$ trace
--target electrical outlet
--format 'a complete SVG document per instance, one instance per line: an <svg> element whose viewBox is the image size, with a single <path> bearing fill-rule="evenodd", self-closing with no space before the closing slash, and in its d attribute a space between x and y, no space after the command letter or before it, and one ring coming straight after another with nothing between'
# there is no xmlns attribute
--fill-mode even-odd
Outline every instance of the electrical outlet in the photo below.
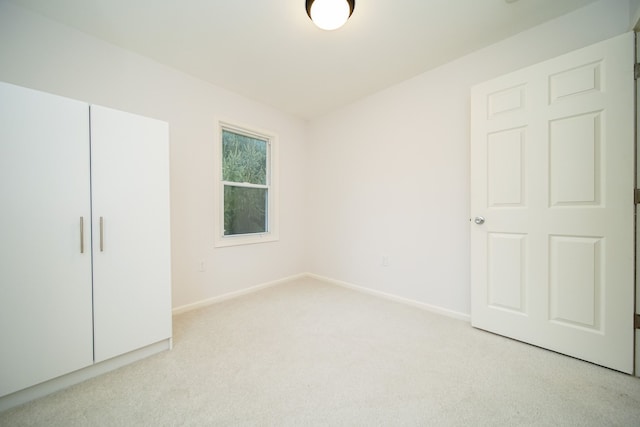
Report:
<svg viewBox="0 0 640 427"><path fill-rule="evenodd" d="M390 263L389 256L383 256L382 259L382 266L384 267L388 267Z"/></svg>
<svg viewBox="0 0 640 427"><path fill-rule="evenodd" d="M200 272L204 272L205 270L205 264L204 260L200 260L198 263L198 271Z"/></svg>

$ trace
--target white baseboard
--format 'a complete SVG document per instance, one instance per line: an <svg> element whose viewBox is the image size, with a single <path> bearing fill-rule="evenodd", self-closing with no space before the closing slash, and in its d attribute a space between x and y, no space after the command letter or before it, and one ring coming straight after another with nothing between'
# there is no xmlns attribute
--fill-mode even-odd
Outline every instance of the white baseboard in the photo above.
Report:
<svg viewBox="0 0 640 427"><path fill-rule="evenodd" d="M184 305L177 307L172 310L172 314L176 315L180 314L201 308L245 295L270 287L285 283L309 276L305 273L299 274L253 286L246 289L240 290L205 299L197 302Z"/></svg>
<svg viewBox="0 0 640 427"><path fill-rule="evenodd" d="M329 278L315 274L307 273L307 277L313 278L321 281L343 287L360 292L390 300L435 313L460 320L470 322L470 315L441 307L432 305L398 296L360 286L356 285L350 283Z"/></svg>
<svg viewBox="0 0 640 427"><path fill-rule="evenodd" d="M452 310L436 306L375 290L311 273L302 273L281 279L261 284L242 290L228 293L189 304L177 307L172 310L173 315L180 314L239 297L270 287L300 279L307 277L367 294L397 302L428 311L449 317L465 321L470 322L470 315Z"/></svg>

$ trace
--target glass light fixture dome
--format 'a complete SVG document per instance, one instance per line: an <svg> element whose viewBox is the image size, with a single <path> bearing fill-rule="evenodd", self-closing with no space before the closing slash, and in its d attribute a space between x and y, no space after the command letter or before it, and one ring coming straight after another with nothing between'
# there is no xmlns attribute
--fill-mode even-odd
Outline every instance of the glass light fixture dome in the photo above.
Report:
<svg viewBox="0 0 640 427"><path fill-rule="evenodd" d="M306 0L306 7L307 13L316 26L324 30L334 30L339 28L344 25L353 12L355 5L355 0Z"/></svg>

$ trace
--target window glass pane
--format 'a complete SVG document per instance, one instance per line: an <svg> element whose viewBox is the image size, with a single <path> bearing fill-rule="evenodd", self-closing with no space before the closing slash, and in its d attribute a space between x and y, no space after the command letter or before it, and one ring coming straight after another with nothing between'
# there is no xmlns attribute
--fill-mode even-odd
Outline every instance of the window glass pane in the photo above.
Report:
<svg viewBox="0 0 640 427"><path fill-rule="evenodd" d="M261 188L249 188L224 185L224 235L246 234L253 233L262 233L267 232L267 196L268 190Z"/></svg>
<svg viewBox="0 0 640 427"><path fill-rule="evenodd" d="M227 130L222 130L223 178L224 181L267 185L267 141L232 132Z"/></svg>

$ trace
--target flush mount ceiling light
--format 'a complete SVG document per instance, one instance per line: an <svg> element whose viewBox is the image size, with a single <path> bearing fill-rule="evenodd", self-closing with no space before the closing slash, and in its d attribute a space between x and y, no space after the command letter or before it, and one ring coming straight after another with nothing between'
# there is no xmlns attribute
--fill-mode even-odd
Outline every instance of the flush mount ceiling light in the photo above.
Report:
<svg viewBox="0 0 640 427"><path fill-rule="evenodd" d="M307 13L316 26L324 30L334 30L344 25L353 12L355 5L355 0L306 0L306 7Z"/></svg>

